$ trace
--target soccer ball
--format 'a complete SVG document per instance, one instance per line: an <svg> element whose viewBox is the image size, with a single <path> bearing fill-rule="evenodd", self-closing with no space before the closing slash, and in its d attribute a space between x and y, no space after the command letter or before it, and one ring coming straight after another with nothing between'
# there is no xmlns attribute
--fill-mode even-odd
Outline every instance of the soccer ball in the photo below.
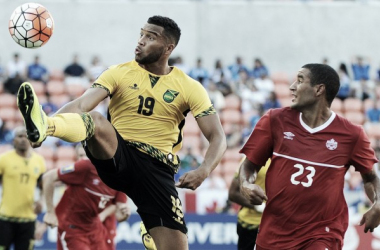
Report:
<svg viewBox="0 0 380 250"><path fill-rule="evenodd" d="M54 26L54 22L52 17L48 10L43 6L37 3L25 3L14 10L9 21L9 31L12 37L16 43L23 47L28 48L38 48L46 44L51 37L53 33Z"/></svg>

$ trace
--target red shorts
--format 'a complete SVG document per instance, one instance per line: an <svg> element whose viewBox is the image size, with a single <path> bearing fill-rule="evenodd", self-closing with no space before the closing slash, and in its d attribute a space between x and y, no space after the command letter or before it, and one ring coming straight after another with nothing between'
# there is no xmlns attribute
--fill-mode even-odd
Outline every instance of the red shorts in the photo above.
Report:
<svg viewBox="0 0 380 250"><path fill-rule="evenodd" d="M113 240L110 240L108 236L109 235L103 227L102 229L93 231L94 232L85 233L69 232L58 229L57 250L77 249L84 250L102 250L109 249L109 250L113 249Z"/></svg>
<svg viewBox="0 0 380 250"><path fill-rule="evenodd" d="M304 242L300 245L296 247L288 248L285 249L294 250L342 250L342 248L340 240L336 239L327 238L325 239L311 239ZM256 250L268 250L270 249L259 247L261 246L256 245ZM272 248L269 250L282 250L283 248L280 249L276 248Z"/></svg>

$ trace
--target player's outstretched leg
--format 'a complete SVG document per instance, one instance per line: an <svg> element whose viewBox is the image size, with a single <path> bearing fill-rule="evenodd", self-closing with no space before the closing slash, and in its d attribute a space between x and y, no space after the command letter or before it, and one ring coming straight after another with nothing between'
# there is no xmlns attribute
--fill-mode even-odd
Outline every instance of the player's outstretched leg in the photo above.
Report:
<svg viewBox="0 0 380 250"><path fill-rule="evenodd" d="M47 121L47 117L39 103L38 99L35 93L31 84L25 81L20 87L17 96L17 104L20 111L23 117L27 132L28 139L32 142L36 143L40 143L45 140L46 136L47 127L48 127Z"/></svg>

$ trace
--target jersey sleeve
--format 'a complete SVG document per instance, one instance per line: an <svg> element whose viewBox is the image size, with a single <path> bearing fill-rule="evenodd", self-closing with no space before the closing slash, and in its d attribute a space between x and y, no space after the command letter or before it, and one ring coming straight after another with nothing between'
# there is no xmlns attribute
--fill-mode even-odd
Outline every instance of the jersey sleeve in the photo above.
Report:
<svg viewBox="0 0 380 250"><path fill-rule="evenodd" d="M110 95L114 92L117 87L117 80L115 79L115 75L118 75L116 69L116 65L112 65L114 66L110 66L107 70L103 71L100 76L96 79L94 85L93 83L92 87L101 88L105 89L108 93Z"/></svg>
<svg viewBox="0 0 380 250"><path fill-rule="evenodd" d="M77 162L73 165L66 166L59 169L58 170L58 174L59 180L60 180L66 184L73 185L78 185L83 183L87 174L89 173L91 169L90 168L86 160L82 160Z"/></svg>
<svg viewBox="0 0 380 250"><path fill-rule="evenodd" d="M353 150L351 157L351 163L355 168L355 170L361 173L366 173L372 170L373 166L376 162L378 162L377 158L375 156L374 151L370 145L370 142L367 136L362 128L361 127L357 142Z"/></svg>
<svg viewBox="0 0 380 250"><path fill-rule="evenodd" d="M250 136L240 152L241 153L245 154L248 160L257 165L264 166L269 158L271 158L273 151L273 138L271 130L271 126L270 117L272 110L263 115L260 119L256 125Z"/></svg>
<svg viewBox="0 0 380 250"><path fill-rule="evenodd" d="M210 115L211 114L215 114L216 112L207 93L205 89L200 83L196 82L193 86L189 93L188 102L191 111L194 117L197 118L204 116Z"/></svg>
<svg viewBox="0 0 380 250"><path fill-rule="evenodd" d="M126 203L127 201L127 195L122 192L118 191L115 197L115 202Z"/></svg>

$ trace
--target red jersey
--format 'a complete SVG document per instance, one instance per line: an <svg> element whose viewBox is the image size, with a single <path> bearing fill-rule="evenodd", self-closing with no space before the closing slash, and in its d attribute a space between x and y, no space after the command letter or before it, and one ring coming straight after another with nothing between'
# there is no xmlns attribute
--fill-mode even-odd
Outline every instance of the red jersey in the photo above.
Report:
<svg viewBox="0 0 380 250"><path fill-rule="evenodd" d="M322 238L334 238L342 241L348 225L348 211L343 192L345 174L350 165L354 166L357 171L364 173L369 172L377 161L368 139L362 127L353 124L334 113L323 125L312 129L302 121L300 112L289 108L269 110L259 121L247 142L241 150L252 163L263 166L269 157L273 159L266 175L266 191L268 199L262 218L257 241L257 245L264 249L296 249L309 239Z"/></svg>
<svg viewBox="0 0 380 250"><path fill-rule="evenodd" d="M58 174L59 178L63 183L67 184L67 188L64 193L59 203L56 208L56 212L59 223L59 229L64 230L67 228L74 228L79 230L84 233L93 231L94 228L103 227L98 215L106 207L111 204L115 203L115 198L120 192L110 188L101 181L94 166L88 159L77 161L74 166L69 166L58 169Z"/></svg>

